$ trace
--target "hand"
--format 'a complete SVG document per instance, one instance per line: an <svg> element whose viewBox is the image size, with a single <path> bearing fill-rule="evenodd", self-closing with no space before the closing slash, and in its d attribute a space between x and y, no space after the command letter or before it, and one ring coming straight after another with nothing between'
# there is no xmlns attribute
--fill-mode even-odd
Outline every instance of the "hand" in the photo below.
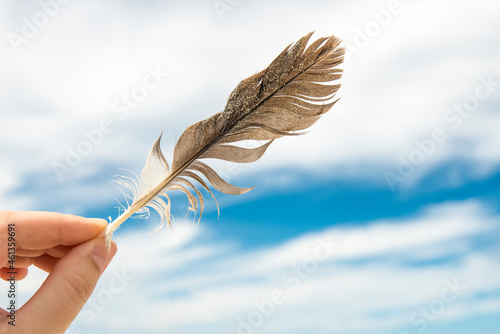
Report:
<svg viewBox="0 0 500 334"><path fill-rule="evenodd" d="M0 308L0 333L64 333L78 314L93 291L99 278L117 251L114 242L109 253L106 247L102 231L108 226L105 220L85 218L71 215L43 212L16 212L0 211L0 277L6 281L12 278L8 254L9 242L15 239L15 280L26 278L30 264L50 273L39 289L15 314L15 326L9 325L10 313ZM10 232L11 239L9 241L9 226L13 226ZM7 296L7 291L2 290Z"/></svg>

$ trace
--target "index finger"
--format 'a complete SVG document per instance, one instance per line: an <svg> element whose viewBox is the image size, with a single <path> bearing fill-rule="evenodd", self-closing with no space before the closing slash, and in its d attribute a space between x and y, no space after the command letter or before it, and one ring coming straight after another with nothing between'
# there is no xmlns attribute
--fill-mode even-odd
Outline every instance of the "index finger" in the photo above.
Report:
<svg viewBox="0 0 500 334"><path fill-rule="evenodd" d="M2 212L0 219L4 225L13 224L15 232L15 239L16 247L26 249L46 249L54 247L58 245L71 246L79 244L93 238L106 228L107 222L103 219L88 218L67 214L63 214L51 212Z"/></svg>

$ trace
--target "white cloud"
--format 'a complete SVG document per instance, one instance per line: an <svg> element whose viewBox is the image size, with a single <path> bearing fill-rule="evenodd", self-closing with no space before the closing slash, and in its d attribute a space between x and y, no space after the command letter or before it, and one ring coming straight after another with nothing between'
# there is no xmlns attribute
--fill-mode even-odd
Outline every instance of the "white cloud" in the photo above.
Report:
<svg viewBox="0 0 500 334"><path fill-rule="evenodd" d="M0 40L0 147L0 201L2 209L25 210L38 207L83 214L86 208L109 203L113 188L105 181L121 167L139 171L151 144L162 129L167 153L185 127L222 109L231 90L241 79L265 67L284 46L310 30L318 30L317 36L336 33L345 39L345 45L355 45L357 29L374 20L369 11L387 8L387 1L359 1L343 3L327 1L309 2L242 2L221 21L209 0L205 5L156 2L150 7L124 2L70 2L17 55L6 38ZM86 332L136 332L147 329L152 333L236 333L239 317L244 320L256 310L253 302L268 299L273 288L287 291L286 300L260 328L263 332L283 333L370 332L389 329L414 330L407 318L439 297L446 280L457 279L468 287L455 303L447 305L437 322L480 314L498 313L500 301L495 295L482 299L473 297L499 290L498 251L473 247L476 240L498 232L498 217L476 202L442 204L413 218L372 222L364 226L342 226L304 235L271 247L249 251L230 240L221 240L205 225L176 224L175 235L161 241L159 236L142 236L141 231L121 234L119 253L100 283L86 310L95 310L95 318L88 325L83 317L76 322ZM261 161L236 172L222 165L224 172L235 180L250 172L262 173L259 183L286 185L294 180L287 174L274 175L263 171L299 168L318 173L363 179L382 179L385 170L396 171L400 156L407 158L417 147L414 141L427 139L435 128L444 127L447 138L403 184L410 187L440 165L460 160L470 163L467 173L446 176L442 182L460 186L468 177L483 177L498 170L500 140L499 93L496 89L456 130L443 120L444 112L473 94L480 78L493 74L500 81L497 38L499 5L488 0L428 2L401 1L404 10L346 65L340 102L311 129L311 134L298 138L288 138L274 143ZM103 118L111 118L117 127L59 184L51 164L55 161L64 162L68 146L74 149L85 138L81 131L96 128ZM142 81L146 67L158 64L172 75L122 121L111 111L111 104ZM30 17L39 9L37 3L7 1L0 4L0 29L4 34L21 29L23 16ZM320 239L332 237L341 246L293 291L296 266L306 265ZM134 276L110 300L100 299L107 291L108 282L123 270ZM33 269L29 279L19 283L23 303L45 278L45 274Z"/></svg>
<svg viewBox="0 0 500 334"><path fill-rule="evenodd" d="M246 250L209 232L208 223L200 226L184 223L176 225L175 234L165 238L145 235L143 230L122 233L119 242L119 252L95 291L93 297L76 323L83 331L132 333L146 328L153 333L174 332L190 333L203 328L204 333L236 333L239 319L247 320L257 310L254 303L266 304L274 290L282 290L284 302L276 305L259 330L280 333L297 333L306 330L311 333L322 333L336 330L346 333L397 330L417 330L418 326L407 321L412 314L417 320L422 308L432 309L443 303L444 310L434 314L436 320L427 325L470 317L476 314L487 315L497 311L500 301L494 293L500 290L498 251L487 242L488 238L499 233L498 216L490 215L488 207L478 202L471 201L437 205L412 218L382 222L375 221L363 226L334 227L317 233L304 235L274 246L252 250ZM325 259L313 261L319 239L339 241L333 254L326 257L326 250L319 253ZM121 291L107 297L109 281L122 271L129 277ZM484 243L482 250L475 250L470 243L478 240ZM29 280L20 289L33 290L36 284ZM93 309L95 318L87 323L88 315ZM456 285L455 299L449 285ZM461 248L453 246L462 242Z"/></svg>
<svg viewBox="0 0 500 334"><path fill-rule="evenodd" d="M74 148L84 138L82 131L97 127L102 118L111 117L117 126L65 180L71 180L83 170L104 165L138 168L156 135L164 129L167 152L186 126L221 109L227 97L239 80L265 67L284 46L310 30L318 30L317 35L336 33L345 38L347 45L356 45L356 33L375 20L371 12L385 9L389 5L385 1L342 4L323 1L316 3L287 3L286 15L281 11L282 3L247 3L238 5L221 20L210 2L204 6L178 5L168 2L139 7L131 4L75 2L62 6L58 14L16 54L6 38L0 44L0 50L5 56L0 64L0 95L5 103L2 107L2 140L15 145L3 150L0 160L18 173L17 180L39 172L57 181L51 165L54 161L65 162L67 144ZM500 51L494 43L498 5L489 1L453 3L453 15L447 10L451 4L426 1L415 3L402 1L402 10L347 65L339 104L302 138L288 138L274 144L262 161L253 165L251 171L260 171L290 166L337 175L382 179L384 170L397 170L400 155L406 157L416 148L414 140L428 137L432 130L443 125L442 116L446 110L472 93L479 77L493 73L498 80L500 72L496 64ZM441 164L457 159L471 160L473 165L468 171L471 175L457 175L457 179L486 175L496 170L500 159L495 149L500 139L498 128L500 120L494 110L500 95L496 90L459 129L447 132L448 138L405 183L411 185ZM157 64L173 74L122 122L111 110L111 103L142 81L145 67ZM2 28L5 33L21 31L24 16L30 18L40 8L34 1L31 7L12 2L2 6L0 13L5 19ZM464 142L473 146L471 150L464 148ZM30 164L22 156L31 156ZM260 16L257 21L250 13Z"/></svg>

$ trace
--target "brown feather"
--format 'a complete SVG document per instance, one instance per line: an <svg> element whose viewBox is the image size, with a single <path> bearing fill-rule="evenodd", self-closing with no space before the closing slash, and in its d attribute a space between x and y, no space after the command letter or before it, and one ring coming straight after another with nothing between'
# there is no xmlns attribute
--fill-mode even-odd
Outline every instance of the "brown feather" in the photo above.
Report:
<svg viewBox="0 0 500 334"><path fill-rule="evenodd" d="M214 197L212 191L199 175L203 175L215 189L228 194L241 194L253 189L236 187L226 182L210 167L199 160L209 158L241 163L254 162L262 156L272 141L283 136L292 135L311 126L336 103L334 97L341 85L332 83L340 79L342 70L336 67L343 62L344 50L340 45L340 40L334 36L320 38L307 46L312 33L310 33L284 49L282 53L265 69L242 81L232 92L223 111L190 126L184 131L175 145L171 171L160 149L160 138L154 145L140 179L131 183L128 177L117 182L132 190L134 196L128 195L132 202L121 216L109 225L106 234L108 238L119 225L134 213L148 211L147 206L151 207L160 213L163 222L170 222L170 200L166 192L177 188L186 193L192 211L197 211L200 207L200 217L203 210L203 196L187 178L195 180ZM229 144L246 140L268 141L257 148L247 149ZM187 188L194 189L195 196Z"/></svg>

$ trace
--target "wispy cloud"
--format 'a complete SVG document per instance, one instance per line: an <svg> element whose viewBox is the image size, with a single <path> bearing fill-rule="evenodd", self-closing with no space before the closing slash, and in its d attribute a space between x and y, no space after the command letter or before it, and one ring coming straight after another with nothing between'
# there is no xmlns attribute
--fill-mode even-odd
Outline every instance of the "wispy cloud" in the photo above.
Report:
<svg viewBox="0 0 500 334"><path fill-rule="evenodd" d="M96 311L90 322L85 311L75 324L83 330L96 333L114 331L128 333L146 329L154 333L173 332L193 332L202 327L205 333L246 333L237 328L250 326L253 332L270 331L280 333L324 333L334 331L349 333L371 333L379 331L404 330L415 333L424 326L429 327L455 319L466 319L477 314L487 315L500 310L500 300L497 296L500 290L498 250L493 246L500 232L499 217L492 214L487 206L478 201L443 204L428 208L416 216L391 221L374 221L363 226L349 226L329 228L320 232L303 235L273 246L259 249L243 250L227 236L214 235L206 224L195 226L189 223L177 224L174 235L148 237L143 230L123 233L119 242L120 251L94 293L93 303L97 303L120 272L127 278L126 286L98 308L90 302L86 309ZM26 291L35 288L29 284L18 289ZM473 246L478 240L483 244L480 250Z"/></svg>
<svg viewBox="0 0 500 334"><path fill-rule="evenodd" d="M125 3L118 12L115 5L71 2L63 6L37 36L15 53L5 38L0 47L5 56L0 64L0 82L2 102L2 128L0 140L7 148L2 153L2 169L9 174L15 173L11 187L22 186L24 178L41 172L58 181L51 164L65 160L68 144L71 148L84 139L82 132L98 127L102 119L112 117L113 102L140 82L146 67L158 64L172 73L169 79L147 97L126 121L121 122L85 160L61 188L66 191L91 177L86 171L105 164L110 167L137 168L142 162L142 157L160 131L165 131L165 146L170 147L185 127L220 110L231 90L242 78L266 66L276 53L306 31L319 29L318 35L336 33L343 37L347 46L355 44L357 32L372 24L383 25L373 15L388 10L388 3L359 1L357 6L326 2L319 4L287 3L287 17L301 16L301 23L279 16L281 3L263 4L245 4L233 9L222 22L211 4L200 6L190 3L177 7L168 1L159 11L158 4L140 9ZM500 119L494 111L499 102L500 92L496 89L487 100L481 101L459 129L450 129L442 117L451 108L473 94L479 78L493 75L495 82L500 81L500 73L495 65L500 50L494 45L497 5L486 0L481 6L464 1L454 4L455 14L450 16L443 6L430 2L412 3L401 1L401 9L380 32L347 63L341 102L303 138L289 138L273 144L268 155L251 169L258 172L275 168L292 167L338 175L383 179L385 170L397 173L402 157L407 159L418 147L414 142L428 138L437 127L443 127L448 140L436 147L435 152L398 186L411 186L434 169L455 160L474 159L473 167L459 173L458 181L497 170L500 157L491 150L500 140L497 129ZM23 17L32 17L40 8L12 3L2 6L3 33L22 29ZM251 19L251 11L281 28L268 34L270 27ZM464 33L479 37L468 39L469 48L464 46ZM358 165L372 165L369 173ZM1 198L7 197L7 188L3 188ZM481 12L480 16L471 16L471 12ZM463 17L470 23L465 29Z"/></svg>
<svg viewBox="0 0 500 334"><path fill-rule="evenodd" d="M500 121L499 48L497 40L499 4L488 0L444 2L422 1L400 1L400 10L391 12L390 22L380 20L390 1L340 1L292 2L232 2L222 21L213 3L160 1L150 2L69 2L16 53L6 36L10 32L21 33L26 18L30 21L41 8L37 1L4 1L0 6L0 107L0 208L14 210L42 209L90 215L106 206L113 213L112 196L120 196L108 182L123 167L138 172L151 145L163 129L166 156L185 127L222 109L230 92L241 79L263 68L288 44L309 31L318 30L317 35L338 34L348 47L358 47L346 64L340 102L305 136L275 142L260 162L241 169L221 165L224 174L242 185L248 175L267 191L285 192L305 181L296 178L297 172L330 179L357 180L390 190L385 173L401 174L402 158L414 169L395 184L394 196L411 196L411 189L454 188L499 172ZM458 321L465 324L477 314L485 317L499 310L498 251L494 246L499 234L498 212L480 201L440 203L415 215L331 226L320 231L304 228L302 235L261 247L249 247L233 236L222 235L205 220L198 227L177 222L173 237L144 236L141 229L122 232L118 255L73 329L77 332L154 332L235 334L239 332L308 333L414 333ZM87 138L83 135L110 117L116 126L60 183L52 166ZM146 68L158 65L170 75L122 121L113 110L113 103L142 83ZM46 275L32 269L31 278L19 283L20 298L26 300ZM482 78L493 78L491 95L480 99L476 94ZM467 288L451 295L447 289L453 283ZM461 114L454 111L457 104L469 107ZM434 141L437 128L447 140ZM328 206L320 219L329 222ZM425 177L439 173L431 185ZM455 198L472 198L475 194L461 194ZM363 33L370 43L360 45ZM431 151L428 140L435 142Z"/></svg>

